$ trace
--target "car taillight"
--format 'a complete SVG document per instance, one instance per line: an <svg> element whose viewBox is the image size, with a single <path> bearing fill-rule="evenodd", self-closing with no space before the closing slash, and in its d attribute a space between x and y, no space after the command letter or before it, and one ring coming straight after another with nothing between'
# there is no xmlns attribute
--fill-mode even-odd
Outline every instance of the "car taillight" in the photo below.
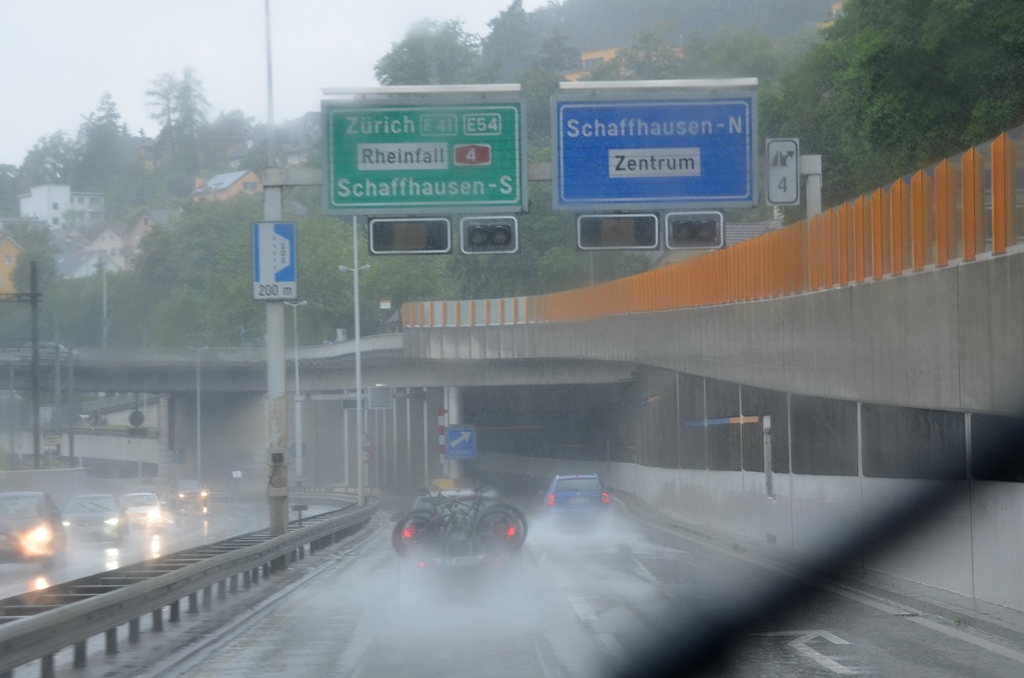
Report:
<svg viewBox="0 0 1024 678"><path fill-rule="evenodd" d="M603 503L609 503L610 501L610 497L608 493L604 491L602 491L601 495L601 499Z"/></svg>
<svg viewBox="0 0 1024 678"><path fill-rule="evenodd" d="M516 534L516 529L515 525L509 525L504 535L508 538L513 538Z"/></svg>
<svg viewBox="0 0 1024 678"><path fill-rule="evenodd" d="M553 506L555 503L555 495L556 494L552 493L547 496L546 501L549 506Z"/></svg>

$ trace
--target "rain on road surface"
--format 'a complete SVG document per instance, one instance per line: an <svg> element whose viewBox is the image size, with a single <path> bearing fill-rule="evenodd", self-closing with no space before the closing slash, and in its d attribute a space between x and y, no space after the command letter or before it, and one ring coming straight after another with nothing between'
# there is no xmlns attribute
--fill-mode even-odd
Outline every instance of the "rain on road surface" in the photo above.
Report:
<svg viewBox="0 0 1024 678"><path fill-rule="evenodd" d="M442 576L401 566L390 544L391 523L379 513L356 545L327 554L300 586L257 606L250 621L208 636L205 645L191 646L170 671L166 662L159 675L225 678L259 676L436 676L446 678L486 676L600 676L643 661L650 643L674 642L681 622L700 624L703 615L720 612L759 587L772 586L778 575L745 557L742 548L731 550L639 523L617 511L611 524L589 534L555 532L534 520L522 559L515 565L478 576ZM1006 642L856 594L823 590L797 604L792 614L780 614L748 637L734 653L732 665L711 675L732 676L827 677L841 675L920 677L1019 676L1024 672L1024 651Z"/></svg>

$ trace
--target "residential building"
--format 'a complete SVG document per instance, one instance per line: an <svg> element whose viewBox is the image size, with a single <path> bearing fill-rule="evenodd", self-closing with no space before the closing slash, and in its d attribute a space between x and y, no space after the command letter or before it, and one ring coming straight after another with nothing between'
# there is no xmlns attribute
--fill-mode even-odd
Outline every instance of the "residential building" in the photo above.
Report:
<svg viewBox="0 0 1024 678"><path fill-rule="evenodd" d="M168 209L148 209L143 211L131 225L122 233L122 242L125 270L135 270L137 257L141 252L141 243L144 236L158 226L165 226L169 224L176 212Z"/></svg>
<svg viewBox="0 0 1024 678"><path fill-rule="evenodd" d="M191 195L194 200L226 200L242 193L256 195L262 191L262 185L258 176L250 170L242 170L234 172L217 175L207 180L196 179L196 187Z"/></svg>
<svg viewBox="0 0 1024 678"><path fill-rule="evenodd" d="M61 253L56 256L58 275L63 278L76 279L85 278L96 274L103 269L109 272L119 272L123 269L118 262L110 257L106 253L96 250L74 250Z"/></svg>
<svg viewBox="0 0 1024 678"><path fill-rule="evenodd" d="M309 112L301 117L281 124L279 130L279 144L280 152L284 157L283 161L286 166L300 165L310 161L320 149L322 136L320 112Z"/></svg>
<svg viewBox="0 0 1024 678"><path fill-rule="evenodd" d="M18 291L15 286L13 280L13 273L17 265L19 256L24 250L19 244L10 237L0 233L0 294L12 294Z"/></svg>
<svg viewBox="0 0 1024 678"><path fill-rule="evenodd" d="M599 64L610 61L615 58L621 49L616 47L594 50L581 53L582 70L565 74L564 78L569 81L577 81L590 74L590 69Z"/></svg>
<svg viewBox="0 0 1024 678"><path fill-rule="evenodd" d="M835 23L835 21L843 15L843 9L844 1L833 2L830 9L829 18L825 21L818 23L817 26L820 29L831 28Z"/></svg>
<svg viewBox="0 0 1024 678"><path fill-rule="evenodd" d="M103 255L113 263L118 270L126 270L125 248L123 242L123 236L119 229L106 226L82 249L83 253L95 252Z"/></svg>
<svg viewBox="0 0 1024 678"><path fill-rule="evenodd" d="M100 193L84 192L74 192L69 185L49 184L31 187L29 193L19 196L21 218L45 223L52 229L57 229L103 222L105 214L104 194Z"/></svg>

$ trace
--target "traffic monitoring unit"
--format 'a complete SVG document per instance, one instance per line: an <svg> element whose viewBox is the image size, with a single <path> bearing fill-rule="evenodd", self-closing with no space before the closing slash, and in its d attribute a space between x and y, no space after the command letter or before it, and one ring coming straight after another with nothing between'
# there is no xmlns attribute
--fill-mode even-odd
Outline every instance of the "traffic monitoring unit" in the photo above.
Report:
<svg viewBox="0 0 1024 678"><path fill-rule="evenodd" d="M519 212L525 200L521 103L517 102L465 103L440 102L429 105L401 105L394 103L371 107L360 101L344 102L326 101L323 108L327 141L326 184L327 212L337 214L415 214L469 212L500 207Z"/></svg>

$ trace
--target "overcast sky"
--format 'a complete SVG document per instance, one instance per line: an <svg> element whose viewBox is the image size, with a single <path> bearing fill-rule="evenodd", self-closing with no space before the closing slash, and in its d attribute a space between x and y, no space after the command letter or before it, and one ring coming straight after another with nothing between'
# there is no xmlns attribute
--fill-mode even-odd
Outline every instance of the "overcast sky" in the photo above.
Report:
<svg viewBox="0 0 1024 678"><path fill-rule="evenodd" d="M158 133L144 95L158 75L171 73L178 77L190 66L203 84L210 105L209 118L238 108L261 123L267 119L264 0L0 0L0 63L3 70L0 110L0 164L20 165L40 137L62 130L74 137L84 116L96 109L104 92L110 92L125 123L134 134L143 128L150 137ZM486 36L488 23L513 1L507 0L270 0L275 120L280 122L320 108L323 87L374 86L373 65L419 19L461 19L468 32ZM524 0L526 11L548 4L546 0Z"/></svg>

